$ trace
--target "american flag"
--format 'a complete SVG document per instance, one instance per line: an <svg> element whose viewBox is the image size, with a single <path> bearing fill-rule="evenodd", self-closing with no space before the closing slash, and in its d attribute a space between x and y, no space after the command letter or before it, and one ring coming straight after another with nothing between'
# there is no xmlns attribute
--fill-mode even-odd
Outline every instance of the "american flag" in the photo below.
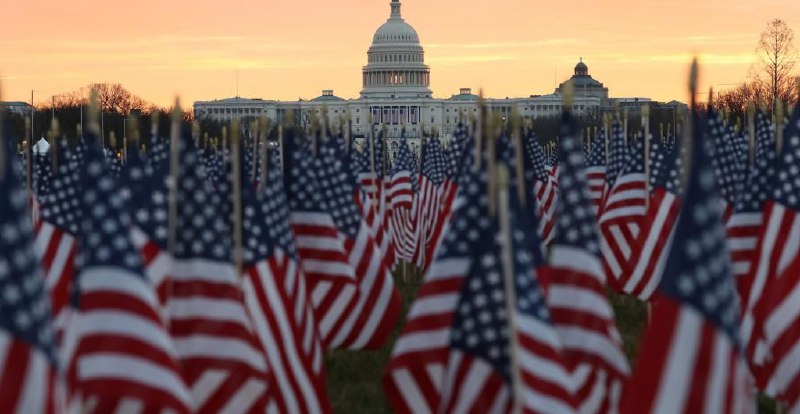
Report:
<svg viewBox="0 0 800 414"><path fill-rule="evenodd" d="M731 133L717 113L712 111L708 115L708 126L710 137L713 143L711 158L717 179L724 211L724 223L728 221L732 213L738 196L743 189L744 179L741 175L744 170L739 163L740 157L736 143L733 139Z"/></svg>
<svg viewBox="0 0 800 414"><path fill-rule="evenodd" d="M460 184L459 203L452 216L452 221L442 247L426 272L425 281L409 311L406 324L394 347L391 359L383 380L385 393L396 412L404 413L437 412L441 401L441 388L450 354L450 340L459 293L471 265L470 253L474 250L474 241L480 234L475 225L487 227L491 224L487 212L488 200L485 192L487 179L485 170L477 171L467 168ZM453 238L459 239L459 243L448 243ZM476 224L469 217L476 219Z"/></svg>
<svg viewBox="0 0 800 414"><path fill-rule="evenodd" d="M181 140L182 147L177 187L178 207L177 232L174 257L170 266L166 307L169 318L169 330L178 352L184 379L189 386L197 412L222 412L230 409L236 412L263 411L268 402L270 374L264 352L258 339L249 313L245 307L241 276L232 262L232 232L231 217L222 213L231 201L229 192L215 191L209 185L197 151L189 137L183 136Z"/></svg>
<svg viewBox="0 0 800 414"><path fill-rule="evenodd" d="M289 222L289 211L277 157L269 159L268 177L262 192L257 193L250 188L243 188L244 273L243 288L245 301L253 321L253 325L264 349L274 380L272 387L277 412L306 412L323 413L330 412L331 408L325 392L325 383L322 346L308 291L305 277L300 266Z"/></svg>
<svg viewBox="0 0 800 414"><path fill-rule="evenodd" d="M53 173L52 162L49 157L36 155L32 157L33 163L32 186L33 194L31 194L31 217L35 227L41 218L41 200L49 194L51 190L51 185L53 178ZM51 151L56 151L54 146ZM25 169L23 166L23 174Z"/></svg>
<svg viewBox="0 0 800 414"><path fill-rule="evenodd" d="M445 180L445 164L441 146L438 139L429 139L423 145L422 169L419 179L419 190L416 200L415 213L415 224L418 234L417 248L415 252L415 263L420 267L425 268L430 264L427 260L433 252L437 238L440 234L443 218L441 214L442 187Z"/></svg>
<svg viewBox="0 0 800 414"><path fill-rule="evenodd" d="M322 145L313 164L318 174L318 189L323 195L336 228L343 240L350 266L355 270L358 286L358 291L354 307L333 339L331 345L338 348L359 349L380 347L388 338L397 321L401 311L401 300L399 292L395 287L388 265L383 259L377 242L373 237L352 198L352 189L349 187L342 163L335 157L335 153L329 145Z"/></svg>
<svg viewBox="0 0 800 414"><path fill-rule="evenodd" d="M537 280L536 268L542 261L541 245L536 232L535 215L521 209L515 193L509 198L509 187L498 190L506 195L500 199L499 207L508 214L479 223L483 217L472 215L469 208L464 218L471 223L467 237L474 236L472 250L468 255L469 267L457 303L450 341L451 348L442 386L442 400L439 406L439 412L511 412L517 408L522 412L571 412L575 410L574 385L564 360L559 339L551 323L544 294ZM452 247L462 241L458 234L450 232L442 250L442 256L462 254Z"/></svg>
<svg viewBox="0 0 800 414"><path fill-rule="evenodd" d="M752 356L756 351L757 340L762 334L769 350L767 366L758 379L761 387L789 404L791 413L800 410L800 366L797 356L800 339L800 302L797 298L800 293L800 171L798 164L800 157L800 108L797 107L785 131L783 146L776 165L777 173L773 178L772 193L765 207L764 222L757 246L757 257L752 265L753 283L750 296L752 300L754 291L763 290L754 306L755 327L747 345Z"/></svg>
<svg viewBox="0 0 800 414"><path fill-rule="evenodd" d="M639 360L625 389L622 404L622 412L671 413L675 412L746 413L754 411L754 397L738 329L739 315L737 297L725 240L725 230L714 173L706 146L699 131L695 131L693 143L692 169L681 216L676 227L674 240L652 310L651 322L642 341ZM698 116L694 115L696 129L702 129Z"/></svg>
<svg viewBox="0 0 800 414"><path fill-rule="evenodd" d="M400 142L398 151L394 161L389 189L389 196L393 218L393 237L399 258L407 262L412 261L416 242L414 237L415 233L411 214L413 202L418 184L417 179L417 171L416 157L411 151L407 142L404 140Z"/></svg>
<svg viewBox="0 0 800 414"><path fill-rule="evenodd" d="M393 227L394 226L390 193L390 168L387 155L385 138L381 136L368 140L365 152L366 158L364 168L359 175L359 181L366 198L356 197L357 201L368 226L379 246L383 259L390 268L395 266L397 260L395 243L392 236L394 232Z"/></svg>
<svg viewBox="0 0 800 414"><path fill-rule="evenodd" d="M79 247L76 265L79 270L74 290L76 308L65 335L63 352L69 372L71 406L93 413L172 410L173 412L188 413L192 406L191 396L181 377L176 351L158 311L159 304L152 286L144 274L139 254L133 247L127 232L130 219L118 190L117 182L109 172L99 148L89 148L85 164L79 169L80 189Z"/></svg>
<svg viewBox="0 0 800 414"><path fill-rule="evenodd" d="M435 140L436 150L436 158L437 168L444 171L444 178L439 190L438 212L438 216L429 237L430 242L426 249L426 253L424 263L429 264L433 259L436 249L440 243L450 216L453 211L454 205L458 190L458 177L450 172L451 163L449 155L441 140ZM466 133L465 128L459 128L460 133Z"/></svg>
<svg viewBox="0 0 800 414"><path fill-rule="evenodd" d="M675 227L680 211L682 189L681 184L681 160L677 149L666 149L653 145L650 155L650 194L646 213L642 221L640 236L632 247L632 253L627 270L623 272L618 284L619 290L643 300L649 300L654 293L662 277Z"/></svg>
<svg viewBox="0 0 800 414"><path fill-rule="evenodd" d="M52 179L50 192L42 195L41 201L41 219L35 224L35 250L39 256L44 273L46 290L50 297L57 337L60 337L70 312L68 308L69 294L75 275L74 261L77 249L77 234L79 229L80 205L79 195L81 191L77 170L80 165L77 161L78 149L67 152L61 143L50 148L53 152L59 147L61 161Z"/></svg>
<svg viewBox="0 0 800 414"><path fill-rule="evenodd" d="M600 210L602 205L605 188L606 172L607 172L606 161L605 132L602 128L600 132L592 142L591 153L586 162L586 174L590 192L590 196L593 204L594 216L599 216Z"/></svg>
<svg viewBox="0 0 800 414"><path fill-rule="evenodd" d="M618 177L622 174L626 164L628 148L626 138L624 134L623 126L619 119L615 119L611 127L611 132L609 144L608 164L606 174L606 185L604 191L604 205L610 191L613 187Z"/></svg>
<svg viewBox="0 0 800 414"><path fill-rule="evenodd" d="M123 200L130 205L132 220L130 228L131 239L136 249L140 251L146 275L156 290L162 312L166 312L163 308L166 304L169 286L169 274L172 263L172 259L167 250L168 238L168 190L166 184L166 165L153 167L155 163L149 158L145 159L138 149L129 150L128 160L121 175L122 192Z"/></svg>
<svg viewBox="0 0 800 414"><path fill-rule="evenodd" d="M532 181L533 189L537 202L538 214L540 218L540 232L544 244L549 244L555 235L556 212L558 196L558 181L552 170L548 170L545 165L545 157L544 152L535 133L531 130L524 141L525 152L527 156L526 163L533 172Z"/></svg>
<svg viewBox="0 0 800 414"><path fill-rule="evenodd" d="M496 237L497 223L488 216L487 177L484 171L467 171L460 186L459 201L441 246L426 276L426 281L411 309L406 326L397 343L384 382L384 388L396 412L458 412L470 410L488 412L507 411L511 406L512 388L523 390L519 397L525 408L540 406L557 410L571 406L570 380L566 372L555 363L547 363L542 370L531 358L559 359L556 334L542 316L547 314L543 296L536 281L530 241L517 225L513 240L514 275L518 301L513 307L517 320L517 331L507 326L508 317ZM516 334L520 350L515 354L521 371L521 381L512 385L510 361L510 331Z"/></svg>
<svg viewBox="0 0 800 414"><path fill-rule="evenodd" d="M648 195L644 164L644 140L640 139L636 144L625 153L623 165L618 174L613 177L611 185L606 194L599 219L600 233L600 245L608 286L618 286L619 281L623 276L633 252L632 247L638 238L642 227L642 222L646 209ZM612 159L612 165L617 164L616 160Z"/></svg>
<svg viewBox="0 0 800 414"><path fill-rule="evenodd" d="M586 177L582 174L583 164L578 130L571 114L565 114L560 131L561 143L559 212L556 224L556 235L550 250L550 260L548 266L541 271L552 320L564 348L564 352L578 389L576 393L582 413L598 413L617 412L623 384L630 372L627 359L622 349L622 341L616 326L613 311L606 296L605 279L600 256L599 236Z"/></svg>
<svg viewBox="0 0 800 414"><path fill-rule="evenodd" d="M777 159L774 137L769 134L769 129L762 127L759 131L757 146L759 150L749 176L747 184L738 198L732 215L727 224L728 247L730 251L733 264L733 272L736 277L739 295L741 299L742 321L741 335L745 345L754 340L754 346L749 347L754 353L759 346L758 355L750 354L749 358L754 370L764 364L765 349L763 344L756 346L756 342L763 342L761 332L754 332L754 308L764 290L764 280L754 286L755 273L751 267L757 258L757 246L764 222L764 213L767 202L774 189L773 186L776 173ZM760 116L761 125L769 122L766 117Z"/></svg>
<svg viewBox="0 0 800 414"><path fill-rule="evenodd" d="M55 339L52 324L49 298L46 293L33 245L32 225L27 207L28 197L15 168L16 159L10 156L11 149L4 140L0 145L4 146L0 151L0 218L0 290L2 297L0 304L0 411L8 413L54 413L62 409L56 390L58 370Z"/></svg>
<svg viewBox="0 0 800 414"><path fill-rule="evenodd" d="M356 304L358 289L358 282L355 269L351 266L343 237L339 232L332 216L328 198L319 187L319 173L314 164L310 153L299 148L293 137L289 136L284 141L285 171L284 179L290 207L292 230L294 234L300 263L306 276L311 297L323 344L327 348L333 346L334 339L350 332L344 325Z"/></svg>

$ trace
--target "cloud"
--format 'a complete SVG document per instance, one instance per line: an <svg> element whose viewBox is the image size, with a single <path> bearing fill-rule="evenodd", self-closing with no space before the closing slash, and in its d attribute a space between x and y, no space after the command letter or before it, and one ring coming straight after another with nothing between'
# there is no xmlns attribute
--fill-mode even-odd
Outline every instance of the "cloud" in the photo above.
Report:
<svg viewBox="0 0 800 414"><path fill-rule="evenodd" d="M505 54L494 54L490 55L469 55L447 56L428 56L427 63L432 64L436 64L441 66L464 63L497 62L506 61L512 61L519 60L519 57L515 55Z"/></svg>
<svg viewBox="0 0 800 414"><path fill-rule="evenodd" d="M573 38L555 38L536 41L519 42L511 41L490 42L480 43L436 43L423 45L427 49L504 49L525 48L538 47L575 45L580 44L581 40Z"/></svg>
<svg viewBox="0 0 800 414"><path fill-rule="evenodd" d="M686 63L691 61L696 55L700 64L719 65L745 65L750 64L754 61L754 57L752 53L733 53L729 54L707 53L700 53L696 54L686 53L681 53L677 54L673 54L653 55L637 57L623 57L618 60L623 63L650 63L654 62L669 63Z"/></svg>

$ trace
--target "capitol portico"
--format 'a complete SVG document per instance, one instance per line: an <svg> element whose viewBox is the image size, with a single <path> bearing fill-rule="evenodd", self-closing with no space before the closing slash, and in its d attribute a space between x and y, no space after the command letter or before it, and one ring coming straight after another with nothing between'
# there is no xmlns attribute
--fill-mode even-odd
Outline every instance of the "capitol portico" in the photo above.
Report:
<svg viewBox="0 0 800 414"><path fill-rule="evenodd" d="M477 111L478 97L467 87L448 98L434 98L430 88L431 76L430 67L425 64L425 53L417 31L402 18L401 4L399 0L391 0L389 18L376 30L367 53L367 64L362 69L362 88L358 99L344 99L336 96L332 90L324 90L321 95L311 100L281 101L259 99L233 98L193 103L196 118L224 121L264 116L279 122L288 111L295 111L301 122L307 121L314 113L319 114L325 106L331 119L350 118L352 133L356 138L367 136L371 127L376 133L385 127L389 138L400 138L404 124L406 128L405 136L412 139L420 136L424 127L427 134L434 128L447 140L463 114ZM485 99L488 109L509 115L515 107L521 115L530 119L558 116L562 107L561 84L552 94L536 95L520 98ZM597 114L604 108L612 106L615 100L609 98L608 88L590 76L588 67L581 58L575 69L572 79L575 86L574 112L578 114Z"/></svg>

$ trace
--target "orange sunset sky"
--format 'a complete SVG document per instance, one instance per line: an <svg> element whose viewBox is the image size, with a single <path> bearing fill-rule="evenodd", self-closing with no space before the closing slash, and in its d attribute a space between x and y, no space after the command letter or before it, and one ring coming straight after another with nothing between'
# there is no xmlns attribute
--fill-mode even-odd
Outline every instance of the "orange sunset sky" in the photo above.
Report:
<svg viewBox="0 0 800 414"><path fill-rule="evenodd" d="M93 82L119 82L138 95L161 106L169 105L177 93L185 103L235 96L237 70L240 96L282 100L311 99L327 88L346 98L356 98L361 87L361 71L374 32L389 16L389 0L192 0L99 1L95 0L0 0L3 35L0 41L0 72L5 100L29 101L33 89L38 103ZM418 30L432 74L432 88L436 97L448 97L462 87L482 88L489 97L523 96L551 93L555 83L568 78L581 55L595 78L605 83L613 97L645 96L660 100L687 100L685 83L691 55L700 55L702 88L726 89L745 79L754 61L754 53L759 34L771 18L784 18L800 40L800 0L603 0L541 1L529 0L403 0L403 17Z"/></svg>

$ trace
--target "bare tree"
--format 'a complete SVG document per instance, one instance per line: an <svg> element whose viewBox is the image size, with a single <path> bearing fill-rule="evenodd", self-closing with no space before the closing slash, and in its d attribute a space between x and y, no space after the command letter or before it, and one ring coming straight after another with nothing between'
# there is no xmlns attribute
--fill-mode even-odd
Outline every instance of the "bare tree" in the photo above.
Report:
<svg viewBox="0 0 800 414"><path fill-rule="evenodd" d="M797 57L797 51L794 45L794 34L790 27L782 20L774 19L769 22L766 28L761 34L756 53L759 59L759 66L755 78L761 85L761 87L769 91L769 99L768 104L774 109L778 100L785 102L794 100L796 92L792 73Z"/></svg>
<svg viewBox="0 0 800 414"><path fill-rule="evenodd" d="M741 116L745 113L747 104L752 102L755 103L765 103L769 101L771 97L771 91L763 86L760 82L754 81L742 83L735 88L719 93L715 103L718 108Z"/></svg>

